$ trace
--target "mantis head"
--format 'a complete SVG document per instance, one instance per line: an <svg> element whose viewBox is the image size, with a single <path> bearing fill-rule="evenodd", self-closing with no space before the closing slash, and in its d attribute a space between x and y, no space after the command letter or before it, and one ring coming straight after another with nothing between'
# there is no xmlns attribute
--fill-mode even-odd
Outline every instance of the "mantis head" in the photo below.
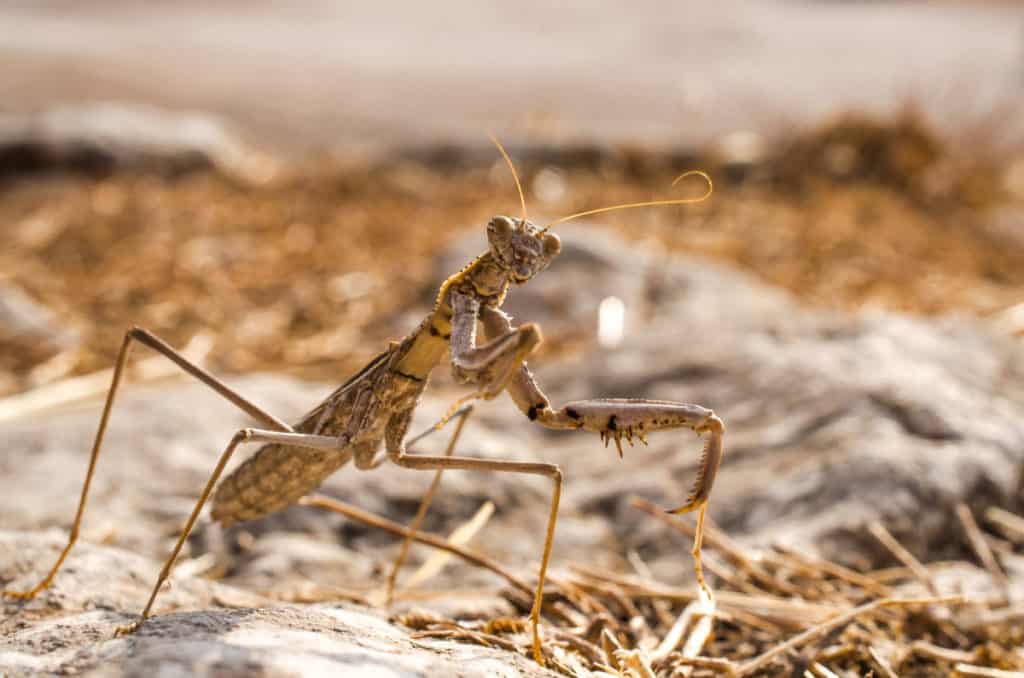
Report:
<svg viewBox="0 0 1024 678"><path fill-rule="evenodd" d="M560 238L554 234L541 229L528 221L504 216L496 216L489 221L487 232L491 252L495 260L508 274L509 279L516 284L523 284L548 267L561 250Z"/></svg>
<svg viewBox="0 0 1024 678"><path fill-rule="evenodd" d="M510 170L517 189L522 209L522 218L498 216L491 219L487 228L490 250L495 260L508 275L508 279L517 284L523 284L548 267L561 250L561 244L557 235L548 232L551 227L577 218L619 210L646 207L678 205L701 202L709 197L713 190L711 178L703 171L692 170L679 175L672 183L672 187L684 178L695 175L700 177L706 182L707 190L701 197L646 201L615 205L578 212L552 221L542 228L530 222L527 218L525 195L514 164L502 144L491 134L491 140L498 149Z"/></svg>

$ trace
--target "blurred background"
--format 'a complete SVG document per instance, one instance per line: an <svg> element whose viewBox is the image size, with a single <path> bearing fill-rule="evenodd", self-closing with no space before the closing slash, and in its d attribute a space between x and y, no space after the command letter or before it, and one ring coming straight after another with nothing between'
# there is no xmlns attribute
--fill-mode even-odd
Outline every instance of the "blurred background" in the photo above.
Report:
<svg viewBox="0 0 1024 678"><path fill-rule="evenodd" d="M501 138L519 169L531 218L537 221L613 204L701 195L700 180L671 183L684 170L703 169L715 180L715 193L701 204L616 212L556 228L567 246L555 266L508 298L517 320L541 322L546 340L531 366L557 402L593 396L634 396L695 402L714 408L729 425L726 460L712 500L712 518L745 544L785 541L864 570L901 562L865 526L879 520L922 560L956 559L971 571L929 591L1010 584L984 571L958 516L1024 510L1024 359L1024 9L1019 2L749 0L573 3L470 1L407 3L312 0L147 3L93 0L0 2L0 440L0 528L25 530L0 536L0 584L30 585L58 548L71 518L112 362L129 323L147 327L289 422L297 418L388 344L416 327L444 280L483 248L483 226L493 214L519 214L515 184L487 134ZM634 493L659 506L679 505L695 473L698 442L666 434L621 459L592 436L560 436L537 431L503 398L482 406L459 448L468 455L557 461L568 473L553 567L583 562L691 587L689 540L636 509ZM133 385L116 409L82 538L162 558L230 432L250 422L204 387L181 380ZM202 522L182 559L185 568L279 600L371 600L398 547L393 537L311 509L295 508L221 533ZM476 546L526 576L534 572L550 489L544 480L451 473L425 527L446 534L493 500L499 509ZM753 579L724 552L713 582L743 592L853 606L879 590L813 577L776 552L771 579ZM323 490L404 523L413 515L428 478L387 468L369 475L341 470ZM964 650L1005 648L1003 667L1020 669L1020 603L990 632L936 622L929 638ZM748 657L808 623L800 608L788 619L722 624L709 655ZM475 618L523 612L522 600L498 597L494 577L460 564L437 577L439 588L477 587L492 606L474 608ZM83 555L59 605L134 610L118 590L101 600L94 574ZM1024 580L1024 527L1011 535L991 522L984 527L1018 590ZM461 395L443 366L420 408L416 428L430 425ZM135 382L167 378L175 371L140 349ZM682 605L674 607L643 608L657 633L666 632ZM160 600L167 608L210 605L179 587ZM123 586L144 600L151 566ZM917 675L949 673L948 655ZM854 660L848 675L865 675L869 658ZM912 575L877 575L887 585Z"/></svg>
<svg viewBox="0 0 1024 678"><path fill-rule="evenodd" d="M814 304L843 307L879 306L917 313L1001 314L1018 302L1024 161L1019 156L1024 75L1024 12L1013 2L607 2L598 7L553 7L541 2L309 3L7 2L0 9L0 178L2 182L0 271L11 318L3 331L12 346L0 353L0 393L17 391L68 372L88 371L109 364L127 322L143 323L179 345L201 330L214 333L213 365L228 370L326 368L339 375L361 363L386 336L406 331L380 322L439 282L429 259L459 233L480 227L490 214L516 210L514 187L486 135L495 132L514 152L535 214L552 215L619 202L667 197L675 173L703 167L718 181L715 199L693 208L618 213L601 219L629 237L728 261Z"/></svg>

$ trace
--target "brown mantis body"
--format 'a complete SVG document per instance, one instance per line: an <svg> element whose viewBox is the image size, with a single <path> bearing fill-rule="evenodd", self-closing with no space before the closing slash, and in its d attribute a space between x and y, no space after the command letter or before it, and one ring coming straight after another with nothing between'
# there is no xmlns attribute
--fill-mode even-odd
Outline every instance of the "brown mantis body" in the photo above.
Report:
<svg viewBox="0 0 1024 678"><path fill-rule="evenodd" d="M539 626L545 577L552 547L563 475L555 464L413 454L406 449L406 437L413 414L433 370L449 352L456 379L476 386L473 396L491 400L505 390L528 419L548 428L591 431L615 442L621 455L621 439L646 441L648 432L686 427L707 435L701 467L689 501L674 512L701 511L693 553L700 585L707 591L700 568L700 542L704 511L723 452L723 424L712 411L701 406L657 400L590 399L553 407L527 368L525 361L542 340L538 326L528 323L515 328L500 307L511 286L523 284L549 266L561 249L557 236L527 221L523 218L493 217L487 228L490 248L441 286L434 309L410 335L386 349L292 427L254 405L144 329L132 328L125 335L93 448L77 512L66 547L45 578L29 591L3 591L4 595L28 600L49 586L75 542L107 423L133 340L157 350L262 423L266 428L238 430L222 453L154 587L138 623L122 629L129 632L150 615L155 598L210 495L212 518L226 526L262 516L299 502L331 474L350 461L359 469L374 469L386 460L404 468L442 471L446 469L485 470L544 476L552 480L552 498L534 600L530 616L534 658L542 662ZM227 463L240 443L262 442L260 449L217 485ZM393 571L388 592L431 497L427 492ZM477 324L482 325L486 340L477 342ZM687 199L641 205L693 202Z"/></svg>

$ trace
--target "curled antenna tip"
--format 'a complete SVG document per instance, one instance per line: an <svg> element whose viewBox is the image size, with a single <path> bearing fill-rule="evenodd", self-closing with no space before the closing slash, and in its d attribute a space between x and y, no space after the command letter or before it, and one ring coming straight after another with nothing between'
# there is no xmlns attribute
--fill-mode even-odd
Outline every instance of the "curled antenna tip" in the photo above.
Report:
<svg viewBox="0 0 1024 678"><path fill-rule="evenodd" d="M675 178L670 186L674 187L682 180L690 176L699 176L704 179L707 184L707 189L704 195L697 199L698 202L703 200L710 196L713 192L714 188L713 182L710 176L705 172L701 170L688 170Z"/></svg>
<svg viewBox="0 0 1024 678"><path fill-rule="evenodd" d="M553 226L576 218L625 209L689 204L702 202L711 196L714 189L711 177L706 173L700 170L689 170L676 177L671 184L673 187L684 178L691 176L700 176L707 183L707 189L701 196L693 198L668 199L615 205L578 212L555 220L547 224L540 232L545 232Z"/></svg>

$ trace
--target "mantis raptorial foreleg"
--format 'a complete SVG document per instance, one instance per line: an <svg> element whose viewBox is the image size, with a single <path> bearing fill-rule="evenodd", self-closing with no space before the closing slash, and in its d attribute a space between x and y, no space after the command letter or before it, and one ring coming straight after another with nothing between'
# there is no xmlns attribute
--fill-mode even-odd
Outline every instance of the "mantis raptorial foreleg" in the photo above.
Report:
<svg viewBox="0 0 1024 678"><path fill-rule="evenodd" d="M540 330L535 324L528 323L514 329L510 326L506 332L491 335L486 343L476 346L476 329L477 319L482 310L479 302L471 297L453 291L450 296L453 312L450 350L454 376L463 383L476 383L481 385L481 396L489 399L497 396L509 379L526 358L542 341Z"/></svg>
<svg viewBox="0 0 1024 678"><path fill-rule="evenodd" d="M521 411L532 421L552 429L576 429L599 433L606 442L613 439L621 457L623 438L632 446L634 437L645 444L648 432L685 427L707 436L696 481L686 504L669 512L680 513L700 510L693 550L695 569L699 585L710 597L711 593L703 575L701 552L705 507L722 458L724 425L711 410L697 405L645 399L592 399L569 403L557 410L552 409L549 401L523 362L504 386ZM487 336L505 336L513 329L509 317L499 309L483 308L479 314Z"/></svg>
<svg viewBox="0 0 1024 678"><path fill-rule="evenodd" d="M508 316L496 308L484 305L468 296L452 291L450 297L452 311L450 347L455 376L478 385L478 394L490 398L505 389L530 420L552 429L579 429L601 433L605 441L614 440L621 456L621 438L631 444L634 436L644 443L649 431L686 427L708 435L696 484L687 504L672 512L679 513L701 509L693 552L698 583L710 598L711 592L703 576L701 550L704 507L722 457L722 423L712 411L697 405L650 400L593 399L571 403L555 411L526 366L525 359L533 347L529 337L541 335L534 325L513 328ZM504 462L444 457L424 457L406 454L401 444L406 422L396 422L396 434L387 436L389 455L395 463L410 468L455 468L504 471L545 475L552 478L556 485L541 564L538 587L530 617L535 659L541 661L538 625L545 577L554 531L561 485L561 471L554 464L523 462ZM476 347L476 322L482 322L489 341Z"/></svg>

